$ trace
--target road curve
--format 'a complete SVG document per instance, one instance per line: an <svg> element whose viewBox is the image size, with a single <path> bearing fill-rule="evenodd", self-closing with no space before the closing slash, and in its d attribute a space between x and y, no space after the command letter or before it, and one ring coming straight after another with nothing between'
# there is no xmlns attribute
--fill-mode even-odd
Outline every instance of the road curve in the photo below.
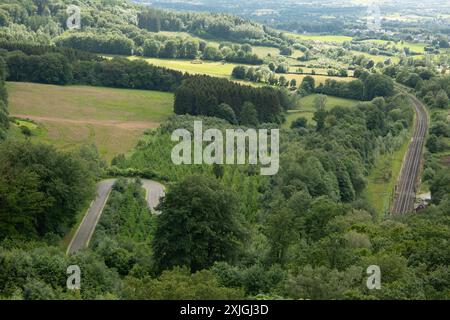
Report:
<svg viewBox="0 0 450 320"><path fill-rule="evenodd" d="M90 241L97 225L110 194L116 179L109 179L99 182L97 185L96 194L96 198L91 204L88 210L76 232L69 245L66 253L70 255L89 246ZM154 181L142 179L141 181L143 187L146 191L146 198L148 205L152 212L157 213L154 208L159 204L160 198L165 195L165 189L163 185Z"/></svg>
<svg viewBox="0 0 450 320"><path fill-rule="evenodd" d="M159 203L160 202L160 198L164 196L165 194L165 187L161 184L155 181L143 179L144 180L141 180L143 188L146 190L146 198L148 205L152 212L157 213L158 213L155 209Z"/></svg>
<svg viewBox="0 0 450 320"><path fill-rule="evenodd" d="M422 102L413 95L408 93L403 87L397 86L400 92L407 94L412 103L416 113L416 119L412 139L403 162L401 172L396 186L393 204L391 208L391 215L401 215L415 211L414 210L414 205L416 197L416 188L421 170L423 150L428 129L428 116L426 108Z"/></svg>

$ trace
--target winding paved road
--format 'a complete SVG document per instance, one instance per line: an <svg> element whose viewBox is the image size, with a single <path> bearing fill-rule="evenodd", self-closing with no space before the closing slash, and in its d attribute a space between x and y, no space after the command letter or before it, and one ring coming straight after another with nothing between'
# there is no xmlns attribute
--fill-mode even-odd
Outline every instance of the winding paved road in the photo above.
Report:
<svg viewBox="0 0 450 320"><path fill-rule="evenodd" d="M72 254L89 246L89 243L108 199L116 179L110 179L99 182L97 186L96 198L92 203L70 243L66 254ZM144 189L146 190L146 198L148 205L152 212L156 213L155 208L159 203L160 199L165 193L165 189L163 185L154 181L142 179L141 181Z"/></svg>
<svg viewBox="0 0 450 320"><path fill-rule="evenodd" d="M426 108L420 100L413 95L409 93L401 86L397 86L397 89L401 92L408 95L414 107L416 114L416 118L413 135L412 139L402 165L400 176L397 183L393 204L391 208L391 214L396 215L401 215L415 211L414 210L414 205L416 197L416 188L421 170L423 150L428 129L428 116Z"/></svg>
<svg viewBox="0 0 450 320"><path fill-rule="evenodd" d="M165 189L163 185L155 181L143 179L144 180L141 180L143 187L146 191L146 197L148 204L148 205L152 212L156 214L158 214L158 213L155 209L159 203L160 202L160 198L164 196L165 194Z"/></svg>

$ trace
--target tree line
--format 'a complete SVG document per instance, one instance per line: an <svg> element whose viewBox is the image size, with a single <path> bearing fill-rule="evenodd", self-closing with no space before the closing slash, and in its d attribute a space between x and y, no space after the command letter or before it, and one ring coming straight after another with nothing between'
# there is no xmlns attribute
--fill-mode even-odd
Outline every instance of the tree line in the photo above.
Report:
<svg viewBox="0 0 450 320"><path fill-rule="evenodd" d="M351 81L339 81L332 79L326 79L324 83L320 83L317 87L313 76L306 76L302 81L298 93L303 96L314 93L318 93L338 97L363 101L369 101L377 97L388 97L394 95L394 82L388 76L377 74L370 74L366 72L360 74L356 73L359 77L358 79Z"/></svg>
<svg viewBox="0 0 450 320"><path fill-rule="evenodd" d="M75 222L76 216L86 205L94 192L94 182L100 169L97 159L96 153L89 149L85 149L72 153L65 153L59 152L49 145L39 144L34 144L28 141L21 142L8 139L0 144L0 203L0 240L9 237L38 239L44 237L60 236L66 233Z"/></svg>
<svg viewBox="0 0 450 320"><path fill-rule="evenodd" d="M66 34L55 39L55 45L63 47L72 48L88 52L99 53L122 55L135 55L158 58L179 59L193 59L200 58L215 61L224 60L230 62L253 64L257 65L263 63L263 60L251 52L251 46L226 43L222 43L219 49L211 45L206 41L188 38L176 37L172 37L160 35L156 36L150 33L145 33L140 37L132 33L129 35L105 34L99 34L94 31L88 32L79 32Z"/></svg>
<svg viewBox="0 0 450 320"><path fill-rule="evenodd" d="M224 14L196 13L182 13L150 8L146 8L138 13L138 26L151 32L168 31L186 31L202 37L249 43L253 45L262 45L278 47L285 42L282 38L282 33L253 22L235 16Z"/></svg>
<svg viewBox="0 0 450 320"><path fill-rule="evenodd" d="M4 59L0 56L0 142L6 138L7 131L9 127L9 122L7 104L8 103L7 98L7 92L5 82L7 75L7 68Z"/></svg>
<svg viewBox="0 0 450 320"><path fill-rule="evenodd" d="M268 66L252 67L241 66L237 66L233 69L232 73L232 77L236 79L252 81L252 82L265 83L275 86L285 87L289 87L293 90L297 90L297 82L295 79L291 79L289 82L286 77L282 75L278 77L275 73L287 73L288 69L288 65L280 64L277 68L272 62Z"/></svg>
<svg viewBox="0 0 450 320"><path fill-rule="evenodd" d="M134 42L129 38L115 34L101 34L90 32L91 33L83 32L84 33L75 32L55 39L55 44L58 46L66 47L88 52L109 54L126 55L133 55Z"/></svg>
<svg viewBox="0 0 450 320"><path fill-rule="evenodd" d="M175 98L174 109L175 113L180 115L185 114L214 116L225 119L236 118L242 124L253 124L269 122L279 123L281 120L281 112L289 108L290 101L286 92L269 87L259 88L254 88L249 86L245 86L223 79L197 75L185 80L182 84L175 92Z"/></svg>
<svg viewBox="0 0 450 320"><path fill-rule="evenodd" d="M448 147L446 140L449 135L449 125L445 115L445 110L449 109L450 105L450 76L446 75L446 68L442 68L440 72L431 66L424 60L402 60L400 64L395 66L389 66L383 69L383 74L392 78L402 84L415 90L415 95L432 109L431 120L434 122L430 128L430 133L426 145L428 150L433 154L445 151ZM427 170L424 179L431 181L435 176L434 172L439 171L436 167Z"/></svg>
<svg viewBox="0 0 450 320"><path fill-rule="evenodd" d="M1 11L5 21L0 32L0 38L10 41L29 41L48 45L54 44L96 53L128 55L141 55L146 51L151 53L152 47L148 47L148 42L155 41L159 44L161 57L184 58L193 54L184 54L183 47L184 40L180 37L175 38L161 34L159 31L188 32L206 39L216 39L241 43L279 47L287 42L279 32L250 21L235 16L220 14L208 14L180 13L163 10L159 10L125 2L120 4L115 2L111 3L96 0L88 3L83 3L83 13L81 17L81 30L67 30L66 23L68 16L66 8L55 1L37 1L38 5L25 0L10 0L8 4L1 5ZM200 54L207 60L211 55L216 59L253 64L261 64L261 59L255 55L231 48L224 50L215 51L213 46L207 45L207 41L200 41ZM187 45L191 45L193 39L187 39ZM202 49L208 47L206 54ZM157 50L153 43L153 50ZM154 51L151 56L156 57ZM132 12L137 14L137 18Z"/></svg>
<svg viewBox="0 0 450 320"><path fill-rule="evenodd" d="M8 71L7 81L22 81L61 85L72 84L101 86L123 88L156 90L165 91L173 91L181 82L186 77L183 73L151 65L144 61L140 60L132 61L122 58L87 60L82 60L75 57L69 58L58 52L51 52L38 55L28 55L20 51L14 51L0 53L5 59Z"/></svg>
<svg viewBox="0 0 450 320"><path fill-rule="evenodd" d="M164 41L160 41L155 39L146 39L142 47L142 55L147 57L166 58L175 59L173 58L192 59L201 58L204 60L218 61L223 60L230 62L251 64L258 65L263 64L264 61L255 54L252 53L252 47L249 45L241 45L225 42L220 44L218 48L214 46L210 45L206 42L202 41L178 38L172 38Z"/></svg>
<svg viewBox="0 0 450 320"><path fill-rule="evenodd" d="M28 55L42 55L46 53L59 53L64 56L70 61L75 61L79 60L88 61L99 61L104 59L95 54L71 48L63 47L59 47L52 45L48 45L38 44L28 41L14 41L0 40L0 51L20 51Z"/></svg>

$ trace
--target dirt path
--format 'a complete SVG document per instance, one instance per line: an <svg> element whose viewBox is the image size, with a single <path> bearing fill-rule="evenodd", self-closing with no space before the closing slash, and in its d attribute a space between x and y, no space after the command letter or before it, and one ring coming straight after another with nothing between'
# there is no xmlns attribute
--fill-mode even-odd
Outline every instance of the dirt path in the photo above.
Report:
<svg viewBox="0 0 450 320"><path fill-rule="evenodd" d="M11 114L11 116L23 119L29 119L38 122L51 122L73 124L84 125L107 126L117 127L123 129L141 129L153 128L158 127L159 123L147 121L129 121L107 120L82 120L53 117L36 116L19 114Z"/></svg>

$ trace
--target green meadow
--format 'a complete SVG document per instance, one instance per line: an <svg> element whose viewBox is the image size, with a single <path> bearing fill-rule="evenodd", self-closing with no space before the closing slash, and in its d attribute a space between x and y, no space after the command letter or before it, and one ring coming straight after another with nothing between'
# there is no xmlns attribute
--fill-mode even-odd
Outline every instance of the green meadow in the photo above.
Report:
<svg viewBox="0 0 450 320"><path fill-rule="evenodd" d="M49 143L63 150L69 150L83 144L95 144L104 159L109 160L115 155L126 152L134 147L145 130L156 127L173 113L173 94L155 91L122 89L82 86L63 86L8 82L7 86L9 94L9 103L10 115L20 119L11 127L12 136L20 137L20 126L27 126L32 133L31 140Z"/></svg>
<svg viewBox="0 0 450 320"><path fill-rule="evenodd" d="M292 123L297 119L303 117L307 119L309 123L314 122L312 119L316 109L314 105L314 100L317 95L313 94L300 99L298 107L296 110L289 110L286 119L286 121L283 126L285 128L289 128ZM330 110L336 106L347 107L352 107L359 102L356 100L347 99L329 96L327 96L326 110Z"/></svg>
<svg viewBox="0 0 450 320"><path fill-rule="evenodd" d="M330 35L310 34L298 34L289 32L286 34L296 39L314 41L325 42L342 43L348 41L352 41L353 38L349 36L335 35Z"/></svg>

